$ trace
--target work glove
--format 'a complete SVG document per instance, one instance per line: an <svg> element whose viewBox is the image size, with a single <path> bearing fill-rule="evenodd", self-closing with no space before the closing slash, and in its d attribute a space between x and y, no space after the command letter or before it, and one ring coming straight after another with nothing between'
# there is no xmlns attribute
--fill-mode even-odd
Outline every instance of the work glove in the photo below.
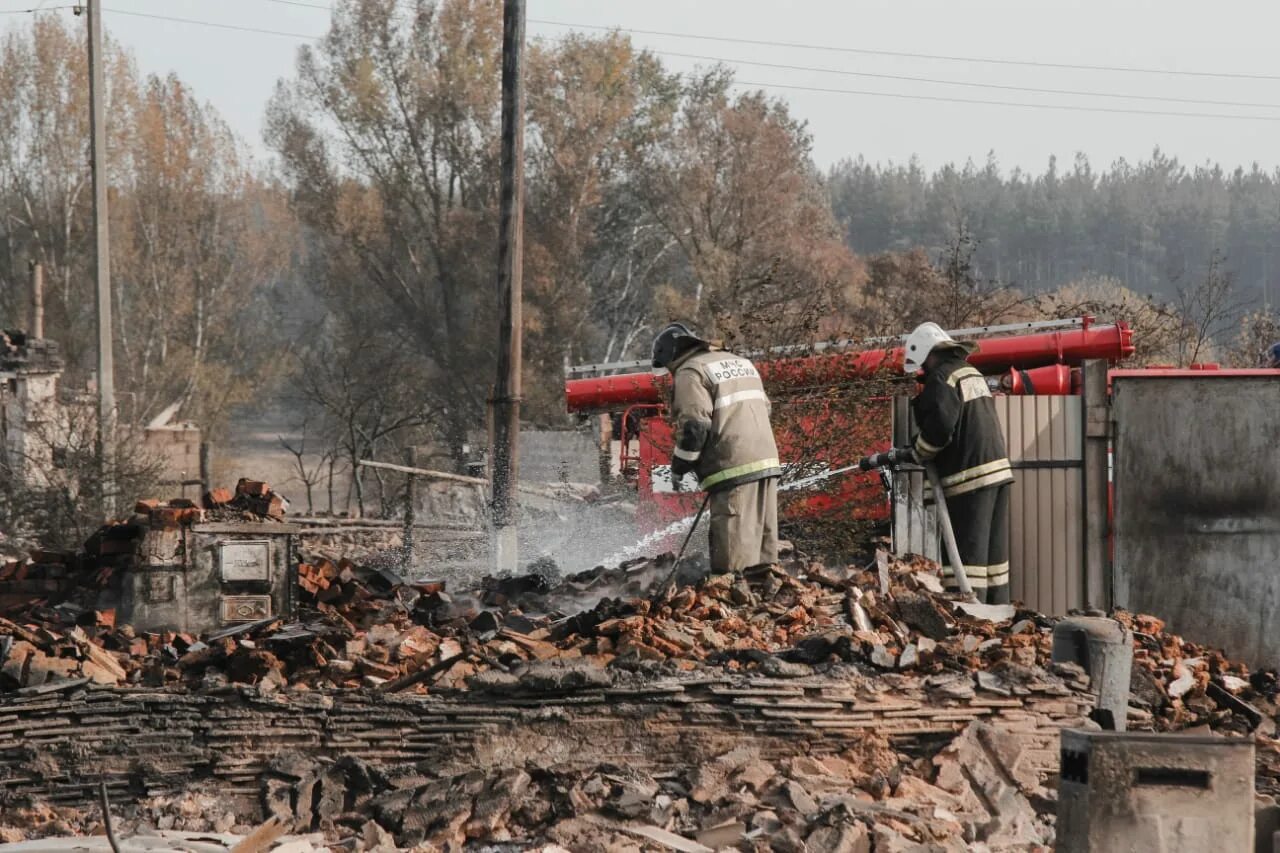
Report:
<svg viewBox="0 0 1280 853"><path fill-rule="evenodd" d="M685 460L678 457L672 457L671 468L673 480L677 482L694 469L694 463L689 460Z"/></svg>

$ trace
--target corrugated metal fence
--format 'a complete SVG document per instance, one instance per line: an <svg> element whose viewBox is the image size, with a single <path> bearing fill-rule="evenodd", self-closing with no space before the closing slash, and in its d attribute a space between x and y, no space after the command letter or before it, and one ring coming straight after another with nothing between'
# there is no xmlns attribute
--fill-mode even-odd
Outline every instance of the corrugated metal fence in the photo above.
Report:
<svg viewBox="0 0 1280 853"><path fill-rule="evenodd" d="M1081 396L997 396L995 400L1011 461L1018 470L1012 487L1010 529L1011 597L1045 614L1060 615L1084 605L1083 538L1083 489L1082 470L1083 448Z"/></svg>
<svg viewBox="0 0 1280 853"><path fill-rule="evenodd" d="M1013 598L1040 612L1058 616L1085 604L1084 578L1083 429L1082 397L1074 396L996 396L995 401L1011 461L1017 469L1011 496L1010 538L1011 590ZM923 506L930 491L921 473L899 473L895 478L894 533L895 551L921 553L933 559L940 557L932 508ZM907 421L909 408L903 398L895 408L895 444L906 444L912 430Z"/></svg>

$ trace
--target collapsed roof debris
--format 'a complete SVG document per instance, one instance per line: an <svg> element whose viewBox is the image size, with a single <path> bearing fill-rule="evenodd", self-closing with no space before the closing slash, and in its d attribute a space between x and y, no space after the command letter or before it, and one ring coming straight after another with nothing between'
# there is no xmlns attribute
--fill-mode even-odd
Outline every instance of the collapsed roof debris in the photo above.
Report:
<svg viewBox="0 0 1280 853"><path fill-rule="evenodd" d="M104 778L130 831L186 830L248 833L252 814L364 850L426 844L431 850L510 841L520 849L830 850L1031 849L1052 845L1058 729L1092 725L1088 675L1076 665L1050 662L1052 619L1010 607L973 617L942 593L935 564L880 556L868 567L831 567L795 556L777 567L700 579L684 565L673 582L671 556L555 579L554 572L486 580L470 591L316 555L299 564L300 618L259 620L203 635L134 631L105 612L70 603L27 605L0 620L0 781L6 838L93 832L100 822L91 791ZM1260 792L1280 790L1280 753L1273 738L1276 680L1168 633L1157 619L1118 613L1136 635L1129 728L1170 731L1199 727L1258 736Z"/></svg>

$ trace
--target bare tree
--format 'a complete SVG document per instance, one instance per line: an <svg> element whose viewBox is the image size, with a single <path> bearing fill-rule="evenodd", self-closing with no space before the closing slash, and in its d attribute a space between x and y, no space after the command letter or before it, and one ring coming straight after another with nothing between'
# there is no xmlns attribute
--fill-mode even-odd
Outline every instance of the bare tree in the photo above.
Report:
<svg viewBox="0 0 1280 853"><path fill-rule="evenodd" d="M936 322L948 328L960 328L978 325L987 325L1013 319L1028 301L1015 289L1006 283L979 277L974 258L980 245L966 223L961 221L938 260L941 288Z"/></svg>
<svg viewBox="0 0 1280 853"><path fill-rule="evenodd" d="M1216 346L1224 341L1243 313L1243 304L1236 296L1234 274L1227 268L1225 256L1215 249L1209 260L1203 276L1188 287L1179 287L1172 307L1181 322L1177 344L1177 362L1181 365L1193 364L1211 358Z"/></svg>
<svg viewBox="0 0 1280 853"><path fill-rule="evenodd" d="M104 479L96 445L96 413L92 405L72 404L49 409L50 416L27 425L22 459L14 460L0 455L0 527L41 547L58 550L76 549L108 519L104 508L109 498L112 505L129 506L139 498L154 496L165 463L145 450L141 435L127 424L121 425L110 477ZM105 481L113 484L109 494L102 489Z"/></svg>
<svg viewBox="0 0 1280 853"><path fill-rule="evenodd" d="M326 469L331 469L336 450L332 443L326 443L318 453L314 448L309 452L307 448L310 419L304 419L297 439L292 441L281 435L276 436L283 449L293 457L297 478L305 487L308 514L314 513L314 489L324 481ZM330 496L330 511L332 511L332 500Z"/></svg>
<svg viewBox="0 0 1280 853"><path fill-rule="evenodd" d="M315 346L300 354L297 393L323 416L324 433L334 449L334 457L341 456L349 468L357 513L366 514L365 470L359 461L373 459L381 452L399 448L426 427L439 427L443 414L420 393L424 379L421 364L394 339L372 335L356 342L339 338L332 334L319 335ZM342 356L351 353L358 354L353 358Z"/></svg>
<svg viewBox="0 0 1280 853"><path fill-rule="evenodd" d="M343 2L336 8L329 34L317 45L300 49L295 79L280 86L268 110L268 136L291 186L293 208L314 233L316 276L335 323L379 325L384 337L395 336L397 349L414 354L425 381L415 389L420 400L441 414L439 424L459 461L470 429L482 421L493 356L480 319L492 315L497 182L498 68L501 22L496 7L478 0L459 0L438 4L414 0L405 7L393 0ZM358 396L350 380L362 367L337 363L366 357L359 346L349 352L330 348L330 358L317 366L325 377L322 388L304 378L310 393L348 421L342 444L355 463L371 442L355 426L349 397ZM362 475L353 469L359 503L363 502Z"/></svg>

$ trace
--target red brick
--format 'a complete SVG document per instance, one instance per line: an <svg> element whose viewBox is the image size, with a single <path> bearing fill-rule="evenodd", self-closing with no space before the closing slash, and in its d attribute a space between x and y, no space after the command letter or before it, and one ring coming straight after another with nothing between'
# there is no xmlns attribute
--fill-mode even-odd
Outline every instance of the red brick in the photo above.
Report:
<svg viewBox="0 0 1280 853"><path fill-rule="evenodd" d="M181 522L181 514L185 511L169 507L158 507L151 512L151 522L153 526L164 527L173 527L178 526Z"/></svg>
<svg viewBox="0 0 1280 853"><path fill-rule="evenodd" d="M270 487L267 483L259 481L254 481L242 478L237 484L236 490L237 494L252 497L265 497L271 492Z"/></svg>
<svg viewBox="0 0 1280 853"><path fill-rule="evenodd" d="M231 491L225 488L214 488L205 494L203 500L205 509L221 507L229 503L233 500L234 496Z"/></svg>
<svg viewBox="0 0 1280 853"><path fill-rule="evenodd" d="M285 500L280 496L272 493L267 504L265 515L271 518L279 520L283 520L286 515L286 507Z"/></svg>

